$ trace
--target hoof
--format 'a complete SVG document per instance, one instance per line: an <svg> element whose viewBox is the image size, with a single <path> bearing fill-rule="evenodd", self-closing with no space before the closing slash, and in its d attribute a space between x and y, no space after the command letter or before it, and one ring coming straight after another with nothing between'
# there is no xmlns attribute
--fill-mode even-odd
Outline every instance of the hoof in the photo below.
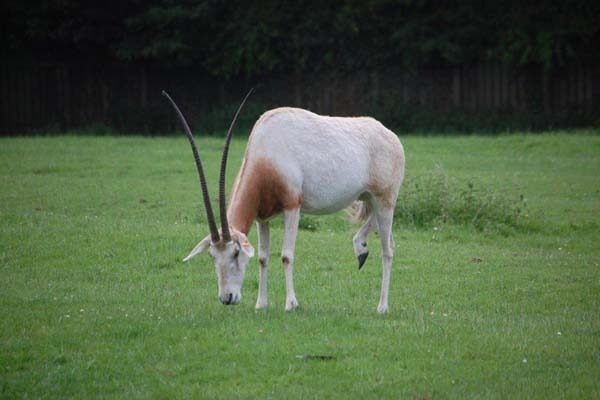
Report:
<svg viewBox="0 0 600 400"><path fill-rule="evenodd" d="M255 306L256 311L257 310L264 309L268 307L268 302L257 302Z"/></svg>
<svg viewBox="0 0 600 400"><path fill-rule="evenodd" d="M388 312L388 308L386 303L385 305L380 304L379 306L378 304L377 310L379 314L386 314Z"/></svg>
<svg viewBox="0 0 600 400"><path fill-rule="evenodd" d="M358 265L359 270L361 269L365 262L368 256L369 252L367 252L362 254L361 253L358 257L358 259L359 267Z"/></svg>
<svg viewBox="0 0 600 400"><path fill-rule="evenodd" d="M296 299L295 298L287 301L286 300L286 304L285 311L292 311L296 309L299 305Z"/></svg>

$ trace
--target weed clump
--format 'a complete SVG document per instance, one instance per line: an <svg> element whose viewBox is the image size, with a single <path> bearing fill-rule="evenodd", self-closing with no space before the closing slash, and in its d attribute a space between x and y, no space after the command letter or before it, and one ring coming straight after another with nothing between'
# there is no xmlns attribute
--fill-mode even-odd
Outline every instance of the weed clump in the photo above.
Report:
<svg viewBox="0 0 600 400"><path fill-rule="evenodd" d="M299 223L299 229L301 230L312 231L312 232L316 231L320 228L320 224L318 220L312 216L306 215L307 214L302 214Z"/></svg>
<svg viewBox="0 0 600 400"><path fill-rule="evenodd" d="M494 191L481 184L477 184L472 180L465 182L459 182L450 178L439 164L434 169L423 175L404 181L396 207L395 220L400 223L412 225L419 228L449 223L470 226L482 232L507 234L516 229L521 229L525 227L528 216L527 209L527 202L523 194L514 195L510 193Z"/></svg>

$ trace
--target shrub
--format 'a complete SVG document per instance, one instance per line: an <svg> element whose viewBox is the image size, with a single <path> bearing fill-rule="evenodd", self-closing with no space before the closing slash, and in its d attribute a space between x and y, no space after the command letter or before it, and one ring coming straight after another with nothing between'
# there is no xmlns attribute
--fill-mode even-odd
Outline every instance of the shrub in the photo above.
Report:
<svg viewBox="0 0 600 400"><path fill-rule="evenodd" d="M301 217L299 223L299 229L303 230L312 231L316 231L320 226L319 220L312 216L304 214L301 214Z"/></svg>
<svg viewBox="0 0 600 400"><path fill-rule="evenodd" d="M508 234L511 230L524 228L527 217L527 201L522 194L515 195L502 191L494 191L481 184L476 184L473 179L466 182L459 182L449 178L441 166L437 166L432 170L422 176L405 180L396 207L395 220L402 224L407 224L420 227L450 223L471 226L480 231Z"/></svg>

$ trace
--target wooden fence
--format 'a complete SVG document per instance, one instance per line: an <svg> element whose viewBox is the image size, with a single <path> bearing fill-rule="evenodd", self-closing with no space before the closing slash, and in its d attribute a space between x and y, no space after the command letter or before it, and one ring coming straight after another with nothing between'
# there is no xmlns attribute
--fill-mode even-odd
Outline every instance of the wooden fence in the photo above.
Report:
<svg viewBox="0 0 600 400"><path fill-rule="evenodd" d="M549 73L538 67L514 68L496 64L482 64L473 66L427 68L414 72L387 69L382 71L310 76L272 77L261 83L252 101L263 111L271 107L286 105L303 107L322 114L351 115L369 114L388 115L405 108L422 109L441 113L457 111L474 112L499 111L523 115L534 113L552 115L597 113L600 106L600 72L593 66L572 65ZM220 81L203 76L191 68L167 69L141 65L109 65L93 64L71 65L6 65L0 65L0 135L12 135L32 132L63 131L98 125L125 132L146 131L166 132L173 129L176 123L160 94L161 89L170 90L187 114L197 121L215 119L225 127L230 116L229 107L236 104L248 88L257 83L249 81Z"/></svg>

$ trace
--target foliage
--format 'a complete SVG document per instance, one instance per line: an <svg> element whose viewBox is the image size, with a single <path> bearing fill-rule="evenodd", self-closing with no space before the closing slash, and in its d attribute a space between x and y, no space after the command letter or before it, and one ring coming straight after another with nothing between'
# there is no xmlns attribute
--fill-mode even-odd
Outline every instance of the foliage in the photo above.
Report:
<svg viewBox="0 0 600 400"><path fill-rule="evenodd" d="M498 36L498 45L493 51L495 56L508 62L519 64L537 63L543 65L547 70L565 64L567 60L574 59L580 62L591 56L590 52L597 52L597 45L592 42L598 38L599 29L597 22L597 16L600 11L600 5L596 2L577 1L573 2L553 2L529 3L520 3L520 7L506 7L506 11L502 13L506 19L506 24Z"/></svg>
<svg viewBox="0 0 600 400"><path fill-rule="evenodd" d="M525 228L528 217L527 202L523 194L507 193L505 189L493 190L482 185L476 185L472 177L468 179L466 184L459 183L454 179L449 178L446 171L438 164L435 168L420 176L410 178L403 184L400 196L396 207L395 218L399 223L422 227L440 226L449 223L471 226L477 230L488 233L508 233L515 229Z"/></svg>
<svg viewBox="0 0 600 400"><path fill-rule="evenodd" d="M114 58L133 62L148 61L164 65L176 64L193 65L214 76L229 78L240 76L263 76L280 73L313 73L321 71L347 71L361 69L377 69L387 66L402 66L409 69L431 64L462 64L485 61L502 61L517 65L533 63L551 68L563 65L570 60L581 62L597 61L600 29L595 17L600 14L600 3L592 0L565 2L470 2L402 1L368 0L279 2L272 0L258 2L189 0L184 2L124 0L116 6L111 3L84 3L71 0L60 1L36 0L28 3L4 2L2 13L8 16L2 47L8 54L54 58Z"/></svg>
<svg viewBox="0 0 600 400"><path fill-rule="evenodd" d="M310 215L302 214L299 223L299 229L309 231L315 231L319 229L320 228L320 224L319 219L315 217Z"/></svg>

